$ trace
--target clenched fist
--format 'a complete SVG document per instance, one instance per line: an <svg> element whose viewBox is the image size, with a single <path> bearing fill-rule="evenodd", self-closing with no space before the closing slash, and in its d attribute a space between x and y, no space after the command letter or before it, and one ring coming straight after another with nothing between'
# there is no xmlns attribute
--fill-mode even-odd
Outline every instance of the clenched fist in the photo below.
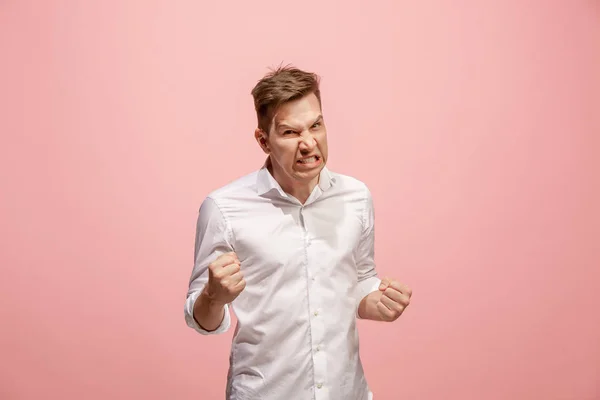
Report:
<svg viewBox="0 0 600 400"><path fill-rule="evenodd" d="M233 251L220 256L208 266L209 274L208 282L205 288L205 294L212 302L225 305L232 302L244 290L246 283L240 269L240 262L237 256Z"/></svg>
<svg viewBox="0 0 600 400"><path fill-rule="evenodd" d="M383 278L379 290L381 294L376 305L378 311L380 315L380 319L384 321L394 321L402 314L404 310L410 303L410 299L412 295L412 290L407 286L397 281L387 278Z"/></svg>

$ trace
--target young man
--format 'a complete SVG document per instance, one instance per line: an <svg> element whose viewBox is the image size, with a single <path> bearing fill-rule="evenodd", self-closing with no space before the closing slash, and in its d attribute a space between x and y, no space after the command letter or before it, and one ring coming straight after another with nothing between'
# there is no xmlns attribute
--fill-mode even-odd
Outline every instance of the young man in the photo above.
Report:
<svg viewBox="0 0 600 400"><path fill-rule="evenodd" d="M365 379L360 358L356 318L384 321L395 321L409 304L411 289L395 280L377 278L374 259L374 213L371 195L365 184L353 178L329 171L326 167L328 155L327 137L317 76L291 67L278 68L260 80L252 91L258 120L255 138L260 147L268 156L262 168L211 193L202 203L198 216L194 266L185 305L186 323L201 334L221 334L230 328L230 307L235 311L238 321L232 344L226 396L227 400L365 400L373 398Z"/></svg>

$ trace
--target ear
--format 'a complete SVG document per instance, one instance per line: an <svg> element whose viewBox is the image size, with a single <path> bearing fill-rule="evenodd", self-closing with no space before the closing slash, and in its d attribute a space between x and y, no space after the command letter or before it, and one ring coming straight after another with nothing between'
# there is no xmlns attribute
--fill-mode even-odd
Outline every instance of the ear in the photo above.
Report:
<svg viewBox="0 0 600 400"><path fill-rule="evenodd" d="M268 143L268 138L267 136L262 129L258 128L255 131L254 135L257 142L261 148L266 154L270 154L270 151Z"/></svg>

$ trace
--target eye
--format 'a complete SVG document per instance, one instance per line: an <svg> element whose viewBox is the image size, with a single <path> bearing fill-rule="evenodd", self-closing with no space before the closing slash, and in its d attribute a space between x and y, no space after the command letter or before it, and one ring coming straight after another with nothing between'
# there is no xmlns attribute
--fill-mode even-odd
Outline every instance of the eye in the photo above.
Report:
<svg viewBox="0 0 600 400"><path fill-rule="evenodd" d="M293 134L295 132L291 130L286 130L282 133L285 135Z"/></svg>
<svg viewBox="0 0 600 400"><path fill-rule="evenodd" d="M320 122L316 122L312 127L313 128L318 128L322 125L321 124Z"/></svg>

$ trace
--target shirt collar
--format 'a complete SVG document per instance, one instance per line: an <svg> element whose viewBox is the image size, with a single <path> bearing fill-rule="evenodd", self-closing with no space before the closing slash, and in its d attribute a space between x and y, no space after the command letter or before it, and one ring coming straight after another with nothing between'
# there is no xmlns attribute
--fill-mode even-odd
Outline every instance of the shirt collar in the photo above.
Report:
<svg viewBox="0 0 600 400"><path fill-rule="evenodd" d="M281 196L286 197L287 195L271 174L268 169L270 163L270 159L268 156L267 158L257 175L257 189L258 195L262 195L272 190L277 190ZM321 170L320 174L318 186L324 192L326 191L334 185L336 181L335 177L331 173L326 166Z"/></svg>

